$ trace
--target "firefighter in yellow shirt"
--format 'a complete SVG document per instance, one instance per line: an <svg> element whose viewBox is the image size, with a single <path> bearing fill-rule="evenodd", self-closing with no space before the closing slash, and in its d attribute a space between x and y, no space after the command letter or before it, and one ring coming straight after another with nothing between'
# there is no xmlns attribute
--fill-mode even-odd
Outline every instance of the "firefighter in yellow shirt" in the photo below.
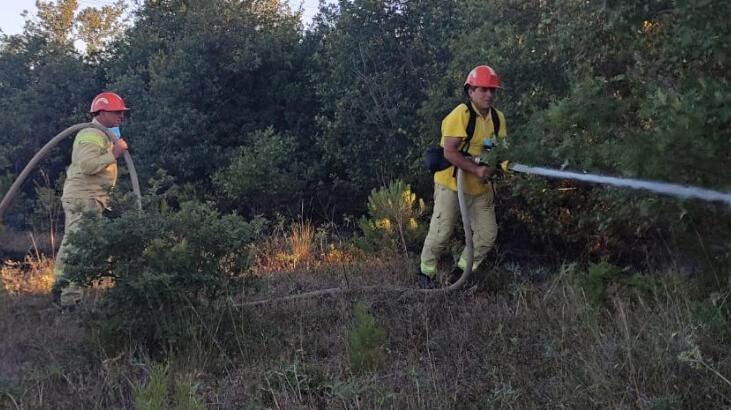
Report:
<svg viewBox="0 0 731 410"><path fill-rule="evenodd" d="M112 144L103 132L95 128L85 128L78 132L73 143L72 157L63 190L62 201L65 217L65 234L56 257L54 272L53 298L56 303L63 307L73 306L81 300L82 289L65 277L64 260L71 246L68 242L69 234L78 231L83 218L90 215L101 215L108 202L108 190L116 184L117 174L117 160L128 148L127 144L121 137ZM93 117L92 122L117 132L125 114L128 109L119 95L111 92L102 92L92 100L90 111Z"/></svg>
<svg viewBox="0 0 731 410"><path fill-rule="evenodd" d="M421 288L434 288L438 256L443 253L454 231L459 212L455 166L465 171L464 191L473 233L474 252L473 269L477 267L493 246L497 236L497 228L494 205L494 191L489 178L497 171L494 167L475 162L474 158L479 158L484 146L505 139L507 135L504 114L493 107L497 89L501 88L500 78L491 67L484 65L473 68L468 75L463 86L468 101L456 107L443 119L441 129L441 142L445 158L453 165L434 174L435 189L434 198L434 208L427 236L422 249L420 269L417 275L418 283ZM464 250L450 276L452 284L460 278L466 266L466 253ZM471 115L474 116L474 127L471 139L468 139L467 130ZM496 128L496 121L501 124Z"/></svg>

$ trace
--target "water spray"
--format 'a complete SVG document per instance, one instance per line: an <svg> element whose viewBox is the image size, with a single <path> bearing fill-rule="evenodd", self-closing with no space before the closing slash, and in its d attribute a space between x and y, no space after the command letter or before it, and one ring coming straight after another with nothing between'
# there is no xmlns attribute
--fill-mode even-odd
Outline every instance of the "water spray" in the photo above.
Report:
<svg viewBox="0 0 731 410"><path fill-rule="evenodd" d="M627 178L623 178L589 174L578 173L547 168L529 166L517 163L510 163L507 169L517 172L529 174L539 175L551 178L569 179L627 188L645 190L661 194L669 195L685 199L691 198L695 198L711 202L722 202L731 207L731 194L697 187Z"/></svg>

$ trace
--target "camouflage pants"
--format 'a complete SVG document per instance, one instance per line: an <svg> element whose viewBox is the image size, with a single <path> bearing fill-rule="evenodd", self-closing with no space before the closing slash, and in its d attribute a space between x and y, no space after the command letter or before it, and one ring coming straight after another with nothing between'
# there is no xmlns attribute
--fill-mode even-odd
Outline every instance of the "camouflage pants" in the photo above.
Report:
<svg viewBox="0 0 731 410"><path fill-rule="evenodd" d="M437 269L437 259L445 250L453 234L460 212L457 192L437 184L435 188L434 199L434 209L431 219L428 233L421 254L421 273L433 278ZM479 265L493 246L497 236L497 227L494 204L494 194L492 190L478 195L472 195L464 194L469 216L471 228L473 232L473 271ZM467 266L466 249L464 249L456 265L463 269Z"/></svg>

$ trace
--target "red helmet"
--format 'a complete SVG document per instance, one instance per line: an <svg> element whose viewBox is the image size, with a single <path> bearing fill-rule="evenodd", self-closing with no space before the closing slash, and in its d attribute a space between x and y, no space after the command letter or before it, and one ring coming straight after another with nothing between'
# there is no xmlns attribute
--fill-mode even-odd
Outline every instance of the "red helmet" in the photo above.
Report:
<svg viewBox="0 0 731 410"><path fill-rule="evenodd" d="M486 65L481 65L472 69L465 80L465 87L469 86L491 88L501 88L501 80L495 71L490 67Z"/></svg>
<svg viewBox="0 0 731 410"><path fill-rule="evenodd" d="M93 100L91 104L90 113L95 113L99 111L126 111L130 109L125 106L123 99L117 94L112 92L102 92L96 96Z"/></svg>

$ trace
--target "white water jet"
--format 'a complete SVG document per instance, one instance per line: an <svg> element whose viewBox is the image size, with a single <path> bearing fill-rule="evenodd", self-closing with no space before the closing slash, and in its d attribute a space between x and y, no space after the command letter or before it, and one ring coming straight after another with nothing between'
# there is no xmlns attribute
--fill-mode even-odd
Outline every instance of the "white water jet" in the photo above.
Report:
<svg viewBox="0 0 731 410"><path fill-rule="evenodd" d="M731 194L721 192L697 187L667 183L615 177L578 173L538 167L533 167L516 163L508 165L510 169L519 172L545 176L547 177L576 180L636 189L642 189L658 193L670 195L681 198L696 198L708 201L719 201L731 206Z"/></svg>

